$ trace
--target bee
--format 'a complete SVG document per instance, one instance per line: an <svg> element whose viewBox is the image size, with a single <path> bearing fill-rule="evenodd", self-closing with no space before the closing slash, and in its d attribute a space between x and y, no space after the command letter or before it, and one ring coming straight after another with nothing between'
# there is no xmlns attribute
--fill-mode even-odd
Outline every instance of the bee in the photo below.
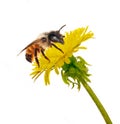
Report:
<svg viewBox="0 0 120 124"><path fill-rule="evenodd" d="M45 54L45 50L48 48L53 46L54 47L63 53L64 52L53 43L59 43L64 44L64 39L63 41L64 35L63 36L60 32L62 28L66 26L67 25L63 25L60 29L55 31L45 32L39 35L38 38L28 45L23 49L21 51L18 55L24 51L25 50L26 50L25 57L27 61L31 63L35 60L39 68L40 64L38 58L38 56L41 52L45 59L47 59L49 61L50 61L49 59Z"/></svg>

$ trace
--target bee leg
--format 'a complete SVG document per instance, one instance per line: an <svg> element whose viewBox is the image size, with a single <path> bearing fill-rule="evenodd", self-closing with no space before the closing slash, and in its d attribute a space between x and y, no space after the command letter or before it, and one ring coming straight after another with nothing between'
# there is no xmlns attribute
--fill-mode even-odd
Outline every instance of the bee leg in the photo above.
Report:
<svg viewBox="0 0 120 124"><path fill-rule="evenodd" d="M36 48L34 51L35 60L38 66L39 68L40 66L39 61L37 56L37 52L40 51Z"/></svg>
<svg viewBox="0 0 120 124"><path fill-rule="evenodd" d="M44 50L45 49L41 49L41 52L45 59L46 59L50 62L49 58L45 55Z"/></svg>
<svg viewBox="0 0 120 124"><path fill-rule="evenodd" d="M63 53L65 53L63 51L54 44L51 45L53 46L57 49Z"/></svg>

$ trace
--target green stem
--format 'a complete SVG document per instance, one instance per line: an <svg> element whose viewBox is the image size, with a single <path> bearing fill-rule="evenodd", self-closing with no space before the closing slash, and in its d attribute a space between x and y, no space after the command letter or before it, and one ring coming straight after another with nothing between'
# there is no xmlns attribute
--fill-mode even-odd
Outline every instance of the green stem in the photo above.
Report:
<svg viewBox="0 0 120 124"><path fill-rule="evenodd" d="M97 96L96 96L94 92L91 88L86 82L82 82L82 84L87 91L90 96L93 100L99 110L103 117L106 123L107 124L112 124L112 122L110 118L102 104L99 100Z"/></svg>

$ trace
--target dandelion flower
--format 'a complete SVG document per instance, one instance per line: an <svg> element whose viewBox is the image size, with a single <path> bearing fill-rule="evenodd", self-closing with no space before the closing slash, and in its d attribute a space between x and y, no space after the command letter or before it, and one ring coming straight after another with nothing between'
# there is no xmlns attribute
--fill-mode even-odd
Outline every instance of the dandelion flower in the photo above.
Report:
<svg viewBox="0 0 120 124"><path fill-rule="evenodd" d="M45 54L49 59L50 61L44 58L42 54L40 54L38 59L39 59L40 66L39 68L36 62L33 63L33 70L31 74L32 78L36 79L35 80L43 73L44 73L44 80L46 85L50 84L50 78L49 80L50 74L50 73L53 69L56 73L58 75L61 68L61 75L63 80L65 84L69 85L71 84L73 89L73 87L77 86L78 90L80 90L81 84L82 84L94 102L101 113L106 123L107 124L112 124L112 122L109 116L104 108L102 104L97 97L92 89L88 84L90 81L89 77L90 75L88 72L88 66L89 64L80 56L75 57L74 54L74 52L76 52L80 49L85 49L85 47L81 46L81 43L91 38L93 38L93 32L89 31L88 32L88 27L81 27L83 28L78 28L72 31L68 32L65 33L64 42L64 44L57 44L55 45L63 51L63 53L54 47L48 48L49 49L45 50Z"/></svg>
<svg viewBox="0 0 120 124"><path fill-rule="evenodd" d="M63 52L63 53L57 49L53 47L49 48L45 51L45 55L49 58L50 61L46 60L43 56L44 55L40 54L39 59L40 67L37 66L36 62L33 63L33 67L34 67L32 72L31 74L32 78L36 79L35 80L44 72L44 77L45 83L46 85L50 84L49 76L51 71L54 70L55 70L56 73L59 74L59 70L65 63L69 64L70 62L70 58L73 54L73 53L78 51L80 49L85 49L85 47L83 47L82 48L81 43L93 37L93 32L89 31L88 33L88 27L81 27L83 28L78 28L72 31L68 32L65 33L64 41L64 45L60 44L56 44L56 46L60 48Z"/></svg>

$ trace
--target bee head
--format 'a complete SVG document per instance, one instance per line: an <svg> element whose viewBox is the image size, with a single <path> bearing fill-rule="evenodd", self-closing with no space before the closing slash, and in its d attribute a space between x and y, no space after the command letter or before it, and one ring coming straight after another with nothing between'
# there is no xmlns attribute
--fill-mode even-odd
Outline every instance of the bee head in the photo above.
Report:
<svg viewBox="0 0 120 124"><path fill-rule="evenodd" d="M48 35L48 39L52 42L57 42L63 44L64 44L64 40L63 39L64 37L61 33L60 35L60 30L66 25L63 25L59 30L55 31L51 31Z"/></svg>

